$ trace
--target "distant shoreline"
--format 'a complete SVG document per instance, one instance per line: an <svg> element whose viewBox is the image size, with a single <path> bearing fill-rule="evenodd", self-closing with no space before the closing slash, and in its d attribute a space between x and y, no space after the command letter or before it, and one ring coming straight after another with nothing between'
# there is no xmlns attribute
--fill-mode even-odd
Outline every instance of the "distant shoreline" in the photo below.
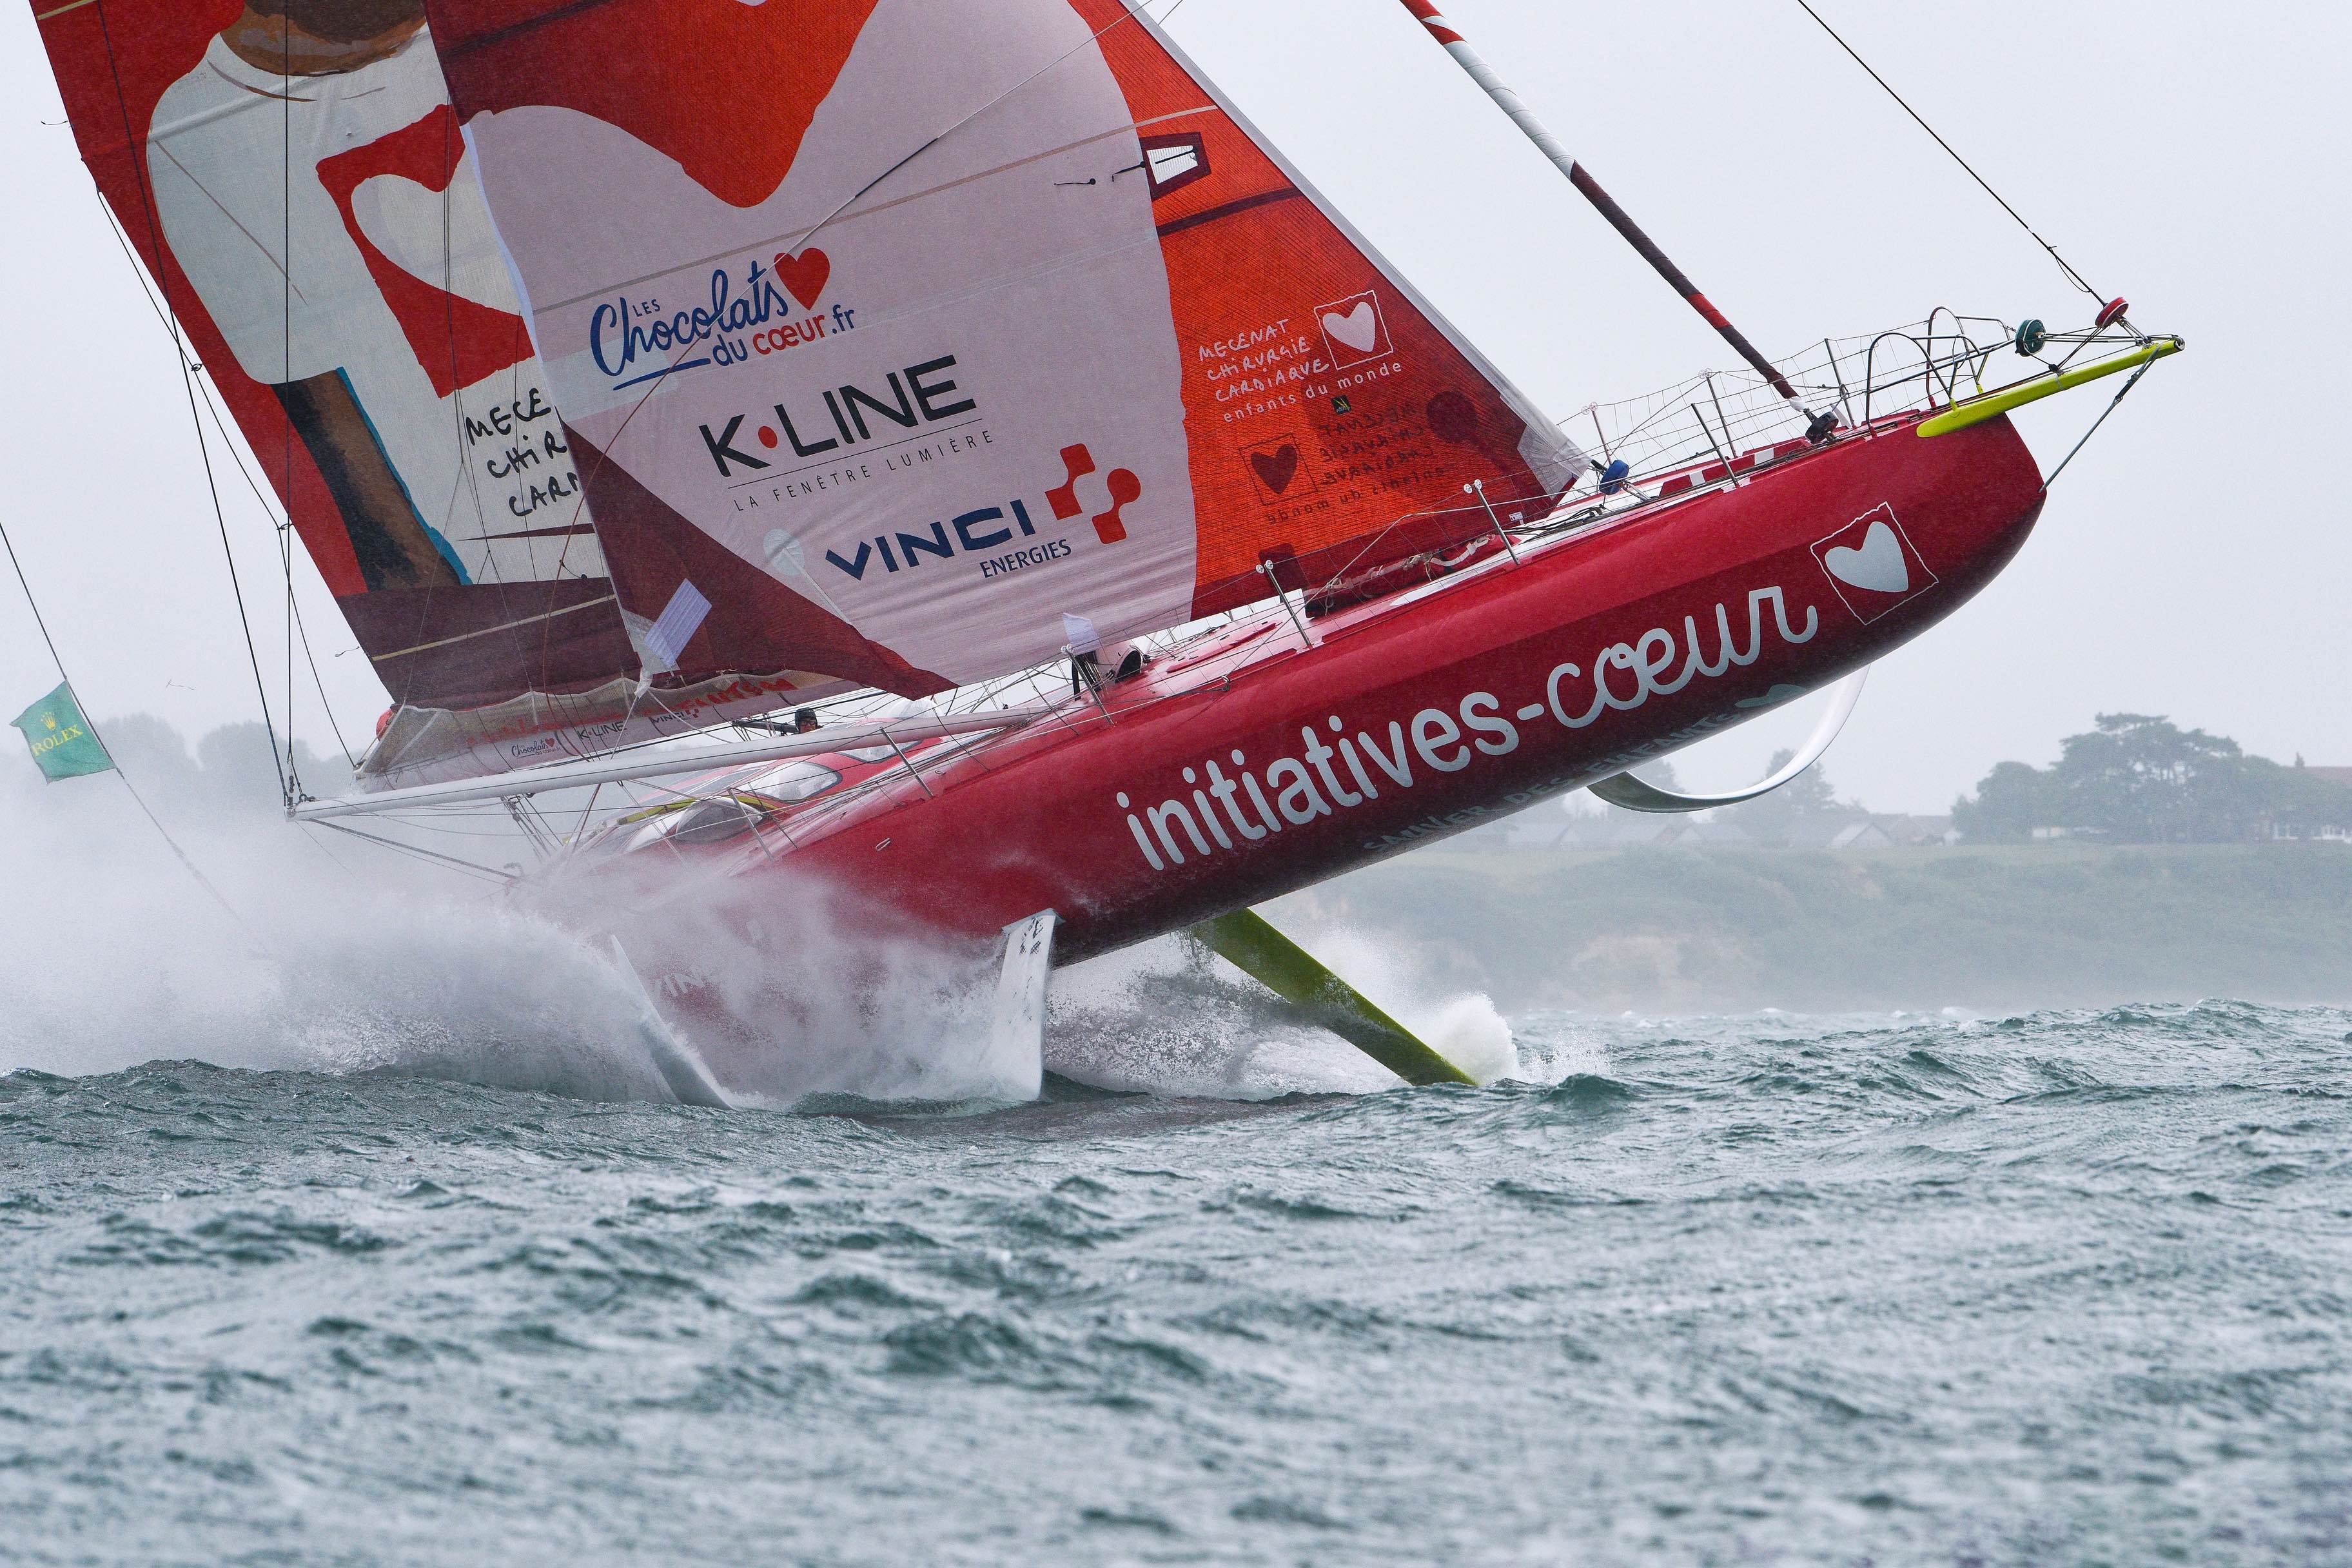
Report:
<svg viewBox="0 0 2352 1568"><path fill-rule="evenodd" d="M1966 1007L1990 1010L2220 997L2292 1004L2352 1001L2352 846L2335 842L2141 847L2058 843L1856 849L1432 847L1279 900L1269 913L1299 934L1344 931L1402 950L1433 987L1486 991L1508 1013L1553 1008L1614 1013Z"/></svg>

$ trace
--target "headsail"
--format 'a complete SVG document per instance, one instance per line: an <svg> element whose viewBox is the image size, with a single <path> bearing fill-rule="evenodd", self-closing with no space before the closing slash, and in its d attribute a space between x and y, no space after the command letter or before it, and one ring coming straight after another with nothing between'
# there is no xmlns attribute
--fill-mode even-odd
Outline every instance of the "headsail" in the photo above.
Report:
<svg viewBox="0 0 2352 1568"><path fill-rule="evenodd" d="M399 710L370 762L374 770L438 763L440 774L492 770L533 752L580 749L569 727L641 729L640 661L581 495L581 482L435 58L421 0L92 0L33 5L85 160L265 470ZM710 670L700 687L667 694L673 708L771 709L814 677L721 680Z"/></svg>
<svg viewBox="0 0 2352 1568"><path fill-rule="evenodd" d="M1305 185L1147 21L1117 0L431 0L434 37L562 411L624 608L652 622L654 656L684 668L800 668L919 695L1051 658L1074 616L1115 637L1266 597L1269 574L1295 587L1487 531L1461 494L1469 480L1538 510L1572 483L1580 457Z"/></svg>

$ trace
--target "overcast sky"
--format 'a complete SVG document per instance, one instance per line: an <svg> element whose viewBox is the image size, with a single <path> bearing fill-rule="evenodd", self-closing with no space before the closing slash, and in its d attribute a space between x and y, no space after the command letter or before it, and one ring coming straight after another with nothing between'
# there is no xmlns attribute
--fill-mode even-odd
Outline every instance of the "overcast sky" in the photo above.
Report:
<svg viewBox="0 0 2352 1568"><path fill-rule="evenodd" d="M2010 572L1949 622L1885 661L1828 769L1839 788L1885 810L1940 810L2001 757L2044 761L2096 710L2162 711L2280 758L2352 764L2343 656L2352 553L2339 479L2335 351L2318 341L2344 313L2347 146L2344 81L2352 6L1989 0L1966 8L1821 0L1816 4L2100 289L2129 295L2141 327L2186 334L2191 353L2153 373L2055 489L2037 536ZM1930 307L2080 325L2085 308L2043 255L1818 31L1792 0L1452 0L1446 11L1622 203L1768 353L1921 319ZM2 28L0 323L17 367L0 421L6 521L87 703L96 714L151 710L194 733L257 711L188 410L168 344L109 230L73 145L28 10L10 10ZM1276 141L1486 352L1555 416L1655 389L1731 358L1391 0L1184 0L1170 29ZM273 535L232 468L219 477L275 700L283 689L282 597ZM306 562L297 578L334 711L357 742L385 700ZM0 709L11 714L55 679L13 584L0 581ZM1809 725L1810 710L1714 742L1680 764L1685 783L1729 785ZM2105 402L2085 390L2019 416L2044 467L2058 460ZM313 744L332 748L306 677L298 723Z"/></svg>

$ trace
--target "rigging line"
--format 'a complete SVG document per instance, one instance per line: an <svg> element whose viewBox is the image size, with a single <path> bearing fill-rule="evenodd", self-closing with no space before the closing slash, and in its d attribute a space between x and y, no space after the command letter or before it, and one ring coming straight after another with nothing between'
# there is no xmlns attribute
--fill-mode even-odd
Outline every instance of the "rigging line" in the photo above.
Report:
<svg viewBox="0 0 2352 1568"><path fill-rule="evenodd" d="M564 581L563 573L572 546L569 540L560 548L553 573L545 578L509 584L499 565L490 524L467 430L469 420L464 406L465 387L458 384L460 353L456 320L457 291L454 286L454 210L459 182L453 176L441 193L441 282L449 374L452 382L452 431L465 487L483 534L483 558L490 576L500 589L520 592L542 584L546 591L542 605L552 605ZM462 135L453 113L443 121L443 155L454 171L465 155L457 145ZM564 612L544 610L535 618L544 620L538 676L543 678L552 663L552 616ZM520 386L523 363L537 363L535 343L530 356L507 367L510 395ZM584 485L572 516L575 525L586 511ZM426 611L438 589L429 584L425 590ZM532 547L529 559L532 571L537 569L537 551ZM395 707L407 708L404 697L394 695ZM450 505L454 510L457 498L453 489Z"/></svg>
<svg viewBox="0 0 2352 1568"><path fill-rule="evenodd" d="M604 785L600 783L592 792L582 815L580 822L574 830L570 842L576 844L590 824L601 795Z"/></svg>
<svg viewBox="0 0 2352 1568"><path fill-rule="evenodd" d="M168 324L196 433L217 527L272 754L273 767L280 781L281 797L291 804L291 789L278 753L275 729L241 584L230 545L208 445L205 438L192 374L187 369L189 358L183 347L174 316ZM131 161L156 260L155 279L168 318L172 316L168 276L171 258L162 235L159 213L144 160L134 157ZM131 125L104 0L96 0L94 5L128 146L139 145Z"/></svg>
<svg viewBox="0 0 2352 1568"><path fill-rule="evenodd" d="M193 861L136 790L110 750L106 749L111 771L189 874L257 944L260 939L245 919ZM4 523L0 523L0 548L4 548L55 667L69 693L73 685ZM96 722L82 716L103 750L104 742ZM79 706L79 693L73 693L76 706Z"/></svg>
<svg viewBox="0 0 2352 1568"><path fill-rule="evenodd" d="M290 527L290 519L281 523L268 500L264 495L231 437L210 387L199 381L205 411L226 450L273 530L283 531ZM325 692L322 679L307 632L307 621L297 600L292 609L294 628L301 643L304 658L313 677L314 688L330 727L348 763L356 767L356 758L341 729L332 703Z"/></svg>
<svg viewBox="0 0 2352 1568"><path fill-rule="evenodd" d="M229 431L210 385L200 380L196 384L203 400L204 414L210 419L234 465L274 531L283 528L274 507L263 492ZM100 196L100 208L149 305L172 338L176 353L181 357L184 374L196 374L202 368L188 359L182 341L170 331L170 322L110 206ZM306 622L297 602L293 616L321 705L339 745L353 767L357 761L341 732L331 704L329 700L308 638Z"/></svg>
<svg viewBox="0 0 2352 1568"><path fill-rule="evenodd" d="M2060 476L2074 460L2156 362L2150 361L2140 365L2126 381L2105 409L2057 467L2043 481L2041 489L2045 495Z"/></svg>
<svg viewBox="0 0 2352 1568"><path fill-rule="evenodd" d="M334 865L356 882L365 883L359 873L335 855L321 839L318 838L313 831L318 825L305 824L303 837Z"/></svg>
<svg viewBox="0 0 2352 1568"><path fill-rule="evenodd" d="M170 319L149 284L145 269L137 258L119 220L100 192L99 206L151 309L166 331L188 372L202 373L203 366L187 356L184 343L173 331ZM275 506L261 491L251 469L246 465L235 441L231 439L211 388L201 383L205 413L222 437L224 447L274 530L281 524Z"/></svg>
<svg viewBox="0 0 2352 1568"><path fill-rule="evenodd" d="M191 876L231 918L258 947L262 941L253 928L204 873L173 837L136 789L118 763L112 772L130 796Z"/></svg>
<svg viewBox="0 0 2352 1568"><path fill-rule="evenodd" d="M344 834L404 855L429 859L486 879L492 879L503 885L511 884L516 879L509 873L419 847L405 845L333 822L321 822L316 826Z"/></svg>
<svg viewBox="0 0 2352 1568"><path fill-rule="evenodd" d="M278 759L276 733L257 660L257 651L247 615L240 581L230 549L223 509L215 480L207 437L194 399L194 375L184 349L179 349L184 381L190 387L192 419L205 459L205 466L225 558L231 577L240 625L246 637L267 731L269 736L274 763L281 782L281 792L289 795L299 792L299 780L290 774L294 742L292 723L291 633L289 639L288 713L288 731L285 758ZM272 517L268 520L278 535L281 554L290 547L291 523L278 524ZM234 458L235 450L223 429L223 441ZM290 601L290 558L284 564L289 574ZM326 702L321 683L320 695L322 705ZM216 410L214 416L216 427L219 422ZM265 518L269 515L265 502Z"/></svg>
<svg viewBox="0 0 2352 1568"><path fill-rule="evenodd" d="M1150 0L1121 0L1122 16L1090 34L1086 42L1066 51L1006 89L987 102L962 116L870 181L793 242L803 247L877 186L952 135L1010 98L1055 70L1118 28L1141 16L1147 24L1163 26L1188 1L1177 0L1157 19L1150 15Z"/></svg>
<svg viewBox="0 0 2352 1568"><path fill-rule="evenodd" d="M291 118L292 101L290 64L291 18L281 16L281 342L284 359L283 384L293 384L291 349L291 271L295 261L291 242ZM286 745L285 788L289 799L303 795L295 759L297 717L293 686L294 584L291 564L292 527L289 510L288 520L278 531L285 594L285 654ZM283 495L293 495L293 422L290 412L284 424Z"/></svg>
<svg viewBox="0 0 2352 1568"><path fill-rule="evenodd" d="M1916 122L1980 187L2048 253L2070 282L2095 299L2104 300L2105 297L2093 288L2071 264L1939 133L1816 11L1809 0L1795 0L1801 9Z"/></svg>
<svg viewBox="0 0 2352 1568"><path fill-rule="evenodd" d="M486 577L501 590L499 603L505 606L509 586L499 566L496 544L489 538L491 523L484 503L479 477L467 434L470 416L467 414L456 314L454 257L454 211L460 182L456 173L463 158L457 146L460 135L454 110L441 117L443 166L452 171L440 194L442 299L454 444L466 497L470 500L483 545L481 557ZM453 531L459 495L454 486L441 522ZM549 668L551 626L542 636L541 676ZM429 613L438 585L427 584L420 626ZM561 577L561 555L557 573L550 580L545 604L555 597L554 579ZM536 566L536 548L526 545L534 570ZM405 689L394 702L405 709Z"/></svg>
<svg viewBox="0 0 2352 1568"><path fill-rule="evenodd" d="M305 660L313 677L314 685L331 730L349 765L355 769L358 765L356 756L341 731L339 721L324 689L323 683L307 633L307 624L297 605L294 616L294 626L300 639Z"/></svg>
<svg viewBox="0 0 2352 1568"><path fill-rule="evenodd" d="M70 681L45 619L7 534L5 523L0 523L0 546L5 548L51 658L62 679Z"/></svg>
<svg viewBox="0 0 2352 1568"><path fill-rule="evenodd" d="M294 653L296 612L294 579L291 563L292 528L289 525L279 527L278 536L285 595L284 628L285 670L286 763L289 792L298 795L302 793L296 756L296 729L298 714L295 700L294 677Z"/></svg>

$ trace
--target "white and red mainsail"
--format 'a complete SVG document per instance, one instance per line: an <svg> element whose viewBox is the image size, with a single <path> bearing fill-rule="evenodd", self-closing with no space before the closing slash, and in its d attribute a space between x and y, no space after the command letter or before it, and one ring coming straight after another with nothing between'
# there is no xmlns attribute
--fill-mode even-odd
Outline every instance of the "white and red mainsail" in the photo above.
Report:
<svg viewBox="0 0 2352 1568"><path fill-rule="evenodd" d="M1538 511L1573 482L1581 457L1345 226L1141 16L1110 0L34 0L84 158L275 485L290 518L399 708L367 766L380 784L520 768L866 685L917 696L1037 664L1068 643L1073 616L1108 637L1155 629L1486 532L1465 483Z"/></svg>
<svg viewBox="0 0 2352 1568"><path fill-rule="evenodd" d="M1067 644L1073 616L1114 637L1266 597L1269 574L1297 586L1487 531L1461 503L1469 480L1540 509L1572 482L1581 458L1303 184L1141 16L1116 0L429 0L433 36L569 431L622 604L655 623L654 653L688 668L803 668L917 696L1038 664Z"/></svg>
<svg viewBox="0 0 2352 1568"><path fill-rule="evenodd" d="M34 0L34 9L86 163L278 491L282 504L397 708L369 763L380 775L439 776L519 765L714 712L763 711L821 679L771 671L696 671L641 690L641 660L583 500L580 478L415 0Z"/></svg>

